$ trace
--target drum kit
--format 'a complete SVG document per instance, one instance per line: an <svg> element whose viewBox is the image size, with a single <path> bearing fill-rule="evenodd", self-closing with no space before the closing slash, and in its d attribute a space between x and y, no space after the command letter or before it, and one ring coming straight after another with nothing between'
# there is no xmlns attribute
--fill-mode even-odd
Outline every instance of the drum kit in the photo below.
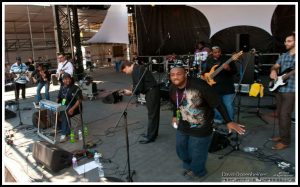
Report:
<svg viewBox="0 0 300 187"><path fill-rule="evenodd" d="M185 68L188 74L188 76L193 77L199 78L202 72L203 68L198 68L203 66L202 62L206 60L208 56L208 52L204 51L205 52L195 52L195 54L194 55L180 56L171 55L167 57L166 62L166 68L167 76L164 77L161 81L162 81L161 84L165 86L163 87L169 87L170 84L169 75L171 68L172 65L178 64L182 64Z"/></svg>

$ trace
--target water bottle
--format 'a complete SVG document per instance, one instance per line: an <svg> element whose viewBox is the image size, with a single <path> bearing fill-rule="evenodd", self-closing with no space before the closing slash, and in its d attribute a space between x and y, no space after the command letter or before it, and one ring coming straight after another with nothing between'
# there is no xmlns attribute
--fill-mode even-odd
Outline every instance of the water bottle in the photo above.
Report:
<svg viewBox="0 0 300 187"><path fill-rule="evenodd" d="M83 139L82 132L81 130L78 130L78 136L79 140L82 140Z"/></svg>
<svg viewBox="0 0 300 187"><path fill-rule="evenodd" d="M178 126L176 122L173 122L173 126L176 130L178 127Z"/></svg>
<svg viewBox="0 0 300 187"><path fill-rule="evenodd" d="M87 137L88 135L88 130L87 125L84 125L84 130L83 134L84 132L84 137Z"/></svg>
<svg viewBox="0 0 300 187"><path fill-rule="evenodd" d="M70 138L70 142L73 143L75 142L75 137L74 132L75 131L71 130Z"/></svg>
<svg viewBox="0 0 300 187"><path fill-rule="evenodd" d="M94 159L98 166L98 173L100 178L103 178L104 176L103 166L102 165L100 161L100 155L96 152L95 151L94 158Z"/></svg>
<svg viewBox="0 0 300 187"><path fill-rule="evenodd" d="M74 169L78 166L77 164L77 160L74 154L72 160L72 165Z"/></svg>
<svg viewBox="0 0 300 187"><path fill-rule="evenodd" d="M243 148L244 152L253 152L257 151L257 148L253 147L245 147Z"/></svg>

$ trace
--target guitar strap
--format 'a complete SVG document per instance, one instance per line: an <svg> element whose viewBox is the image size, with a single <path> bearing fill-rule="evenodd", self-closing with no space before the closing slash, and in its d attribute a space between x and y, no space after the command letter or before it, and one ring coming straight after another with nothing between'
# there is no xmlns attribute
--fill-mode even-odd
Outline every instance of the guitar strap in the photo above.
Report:
<svg viewBox="0 0 300 187"><path fill-rule="evenodd" d="M66 64L65 62L61 69L62 71L64 66L65 67L69 62L67 60ZM60 74L59 80L63 79L62 78L62 74Z"/></svg>

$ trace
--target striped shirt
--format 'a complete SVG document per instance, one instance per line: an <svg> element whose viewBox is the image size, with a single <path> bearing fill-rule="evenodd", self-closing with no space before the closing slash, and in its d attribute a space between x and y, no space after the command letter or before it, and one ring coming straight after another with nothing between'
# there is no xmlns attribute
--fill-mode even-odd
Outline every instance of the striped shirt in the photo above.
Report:
<svg viewBox="0 0 300 187"><path fill-rule="evenodd" d="M13 73L17 75L17 78L15 80L16 83L22 84L26 84L28 82L28 78L27 77L24 73L28 70L28 67L23 63L22 62L19 66L17 62L13 64L10 69L10 73Z"/></svg>
<svg viewBox="0 0 300 187"><path fill-rule="evenodd" d="M295 55L291 55L287 52L288 53L283 53L279 58L276 63L280 65L281 69L280 68L280 73L281 73L288 68L295 68ZM290 76L288 80L287 78L287 84L282 86L279 88L279 92L283 93L290 92L295 92L295 74L294 74Z"/></svg>

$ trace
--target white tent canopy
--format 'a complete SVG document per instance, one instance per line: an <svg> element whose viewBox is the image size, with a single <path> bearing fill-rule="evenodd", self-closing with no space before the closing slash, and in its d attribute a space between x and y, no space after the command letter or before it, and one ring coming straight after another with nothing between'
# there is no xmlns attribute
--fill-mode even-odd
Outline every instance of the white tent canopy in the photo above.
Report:
<svg viewBox="0 0 300 187"><path fill-rule="evenodd" d="M111 5L109 9L102 25L99 30L92 38L87 41L87 43L118 43L129 44L128 31L128 20L127 9L126 5Z"/></svg>
<svg viewBox="0 0 300 187"><path fill-rule="evenodd" d="M257 27L263 29L272 35L271 30L271 22L274 11L277 5L194 5L190 6L198 10L204 14L208 20L211 29L210 38L216 33L224 29L235 26L240 26L244 25Z"/></svg>

